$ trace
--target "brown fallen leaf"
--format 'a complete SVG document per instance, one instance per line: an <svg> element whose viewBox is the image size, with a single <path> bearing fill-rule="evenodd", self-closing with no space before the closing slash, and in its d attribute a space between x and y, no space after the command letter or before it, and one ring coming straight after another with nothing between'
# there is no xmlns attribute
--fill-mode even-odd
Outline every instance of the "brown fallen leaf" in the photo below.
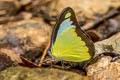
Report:
<svg viewBox="0 0 120 80"><path fill-rule="evenodd" d="M100 37L98 33L94 30L91 30L87 31L87 33L91 38L93 42L95 42L99 41Z"/></svg>

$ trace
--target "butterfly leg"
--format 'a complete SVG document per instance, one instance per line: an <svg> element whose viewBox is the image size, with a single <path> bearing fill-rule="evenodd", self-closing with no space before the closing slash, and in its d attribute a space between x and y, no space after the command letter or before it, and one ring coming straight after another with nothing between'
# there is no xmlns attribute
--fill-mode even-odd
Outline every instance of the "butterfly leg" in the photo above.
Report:
<svg viewBox="0 0 120 80"><path fill-rule="evenodd" d="M51 65L49 66L53 67L53 64L57 61L55 59L49 58L44 60L45 65Z"/></svg>
<svg viewBox="0 0 120 80"><path fill-rule="evenodd" d="M64 61L60 61L62 66L62 69L64 69L65 65L64 66Z"/></svg>

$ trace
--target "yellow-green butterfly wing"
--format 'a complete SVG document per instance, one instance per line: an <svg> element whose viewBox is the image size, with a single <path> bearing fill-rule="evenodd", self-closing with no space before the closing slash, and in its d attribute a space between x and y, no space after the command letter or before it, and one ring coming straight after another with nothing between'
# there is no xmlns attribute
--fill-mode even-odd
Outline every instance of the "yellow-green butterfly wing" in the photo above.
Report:
<svg viewBox="0 0 120 80"><path fill-rule="evenodd" d="M70 8L68 7L69 8L65 8L58 18L58 19L55 26L52 34L51 43L50 47L48 51L52 57L56 59L57 60L62 60L76 62L80 62L91 59L93 57L94 53L94 47L93 43L87 34L83 31L81 29L76 19L74 11Z"/></svg>

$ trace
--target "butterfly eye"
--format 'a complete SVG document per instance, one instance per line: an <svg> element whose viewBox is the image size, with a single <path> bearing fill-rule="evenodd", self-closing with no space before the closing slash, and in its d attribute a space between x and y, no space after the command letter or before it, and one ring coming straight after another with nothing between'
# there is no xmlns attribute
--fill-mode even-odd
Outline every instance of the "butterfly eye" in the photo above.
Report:
<svg viewBox="0 0 120 80"><path fill-rule="evenodd" d="M48 50L48 54L51 54L51 52L52 51Z"/></svg>
<svg viewBox="0 0 120 80"><path fill-rule="evenodd" d="M71 13L69 11L65 16L65 18L67 18L71 16Z"/></svg>

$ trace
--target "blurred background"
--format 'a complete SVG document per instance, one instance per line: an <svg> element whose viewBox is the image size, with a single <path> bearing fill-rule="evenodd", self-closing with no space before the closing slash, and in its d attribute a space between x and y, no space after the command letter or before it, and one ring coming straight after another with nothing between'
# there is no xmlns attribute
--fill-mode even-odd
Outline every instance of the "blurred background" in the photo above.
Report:
<svg viewBox="0 0 120 80"><path fill-rule="evenodd" d="M63 9L67 7L71 7L74 11L76 15L78 23L80 24L81 29L86 31L91 38L95 44L96 51L96 55L98 53L102 54L104 52L111 52L120 53L120 35L119 37L120 28L120 0L0 0L0 71L4 70L5 69L14 65L23 64L27 66L28 67L38 67L38 63L39 65L42 57L43 57L42 62L43 62L45 57L50 58L49 56L43 55L45 54L45 50L50 40L51 34L55 24L57 16L60 14ZM105 58L101 61L98 61L97 66L96 68L96 64L91 67L89 67L88 72L89 76L93 76L95 80L113 80L113 79L117 80L119 76L120 68L119 64L110 62L110 58ZM48 74L47 74L43 80L47 79ZM60 79L64 79L64 77L62 78L56 77L58 78L54 80ZM78 69L76 69L76 72L81 71ZM47 73L49 72L49 68L46 72ZM55 70L51 71L54 75L54 71ZM113 36L117 33L119 33L115 36ZM6 75L10 77L12 76L10 75ZM0 77L1 80L4 77ZM63 75L64 75L62 71L61 73ZM105 39L109 39L110 40L105 40ZM51 65L47 66L50 67ZM59 66L62 67L63 69L63 66ZM13 69L12 71L14 71L14 68ZM4 79L6 80L10 79L8 78L9 79ZM110 38L112 36L114 37ZM45 72L44 69L43 72ZM20 73L23 74L23 72ZM22 69L21 67L20 70ZM20 71L15 71L18 72ZM32 78L28 79L29 80Z"/></svg>

